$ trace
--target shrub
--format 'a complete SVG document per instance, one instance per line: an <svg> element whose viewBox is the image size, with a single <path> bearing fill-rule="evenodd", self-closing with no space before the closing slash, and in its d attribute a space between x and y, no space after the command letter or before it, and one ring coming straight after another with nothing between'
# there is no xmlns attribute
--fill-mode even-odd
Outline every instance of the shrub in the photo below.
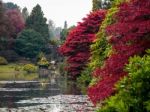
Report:
<svg viewBox="0 0 150 112"><path fill-rule="evenodd" d="M66 75L67 74L65 70L64 69L65 65L66 67L66 62L64 61L58 64L59 73L61 73L61 75Z"/></svg>
<svg viewBox="0 0 150 112"><path fill-rule="evenodd" d="M49 63L45 57L43 57L45 56L41 57L40 61L38 63L39 66L48 67L49 65Z"/></svg>
<svg viewBox="0 0 150 112"><path fill-rule="evenodd" d="M23 70L29 73L33 73L37 72L37 67L35 65L31 64L26 64L25 66L24 64Z"/></svg>
<svg viewBox="0 0 150 112"><path fill-rule="evenodd" d="M85 70L81 72L81 77L80 75L77 79L77 87L80 88L82 93L85 94L87 93L87 88L90 82L91 82L91 78L92 78L90 74L91 74L91 69L87 68Z"/></svg>
<svg viewBox="0 0 150 112"><path fill-rule="evenodd" d="M103 67L106 59L110 56L112 51L112 47L110 43L109 45L108 38L110 38L106 32L106 28L107 26L112 24L116 22L117 21L113 18L114 16L118 11L119 10L117 6L115 4L115 6L108 10L105 18L104 21L103 21L99 31L96 36L96 38L93 44L91 44L91 54L92 54L90 58L91 58L89 65L90 69L91 67L93 71L92 72L94 73L96 69L99 69ZM98 100L99 102L99 98L98 98L100 93L99 90L99 86L96 85L100 82L100 79L102 78L93 75L93 80L92 78L91 83L88 90L88 94L91 99L95 105Z"/></svg>
<svg viewBox="0 0 150 112"><path fill-rule="evenodd" d="M118 83L116 86L116 88L118 92L115 96L110 97L109 99L105 101L105 106L98 110L100 111L97 112L109 112L110 109L115 110L112 112L149 112L150 108L149 109L150 103L150 85L150 49L148 52L148 55L143 56L142 58L139 56L135 56L129 60L129 64L127 65L125 70L129 73L129 75L125 77L120 81Z"/></svg>
<svg viewBox="0 0 150 112"><path fill-rule="evenodd" d="M0 56L0 65L7 65L8 64L7 60L3 57Z"/></svg>
<svg viewBox="0 0 150 112"><path fill-rule="evenodd" d="M20 66L15 66L14 69L16 71L21 71L22 69L22 67Z"/></svg>

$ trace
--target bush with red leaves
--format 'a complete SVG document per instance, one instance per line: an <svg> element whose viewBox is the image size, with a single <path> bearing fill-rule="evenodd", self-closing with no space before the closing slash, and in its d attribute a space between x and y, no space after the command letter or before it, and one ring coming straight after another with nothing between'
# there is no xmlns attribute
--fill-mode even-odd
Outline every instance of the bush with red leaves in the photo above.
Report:
<svg viewBox="0 0 150 112"><path fill-rule="evenodd" d="M150 48L150 0L131 0L130 2L122 3L119 7L119 11L116 15L117 22L107 27L106 30L107 34L112 38L108 41L112 46L113 53L105 62L104 67L96 69L93 74L96 77L101 77L101 80L94 85L90 87L89 86L88 93L89 95L94 104L98 103L101 100L103 100L111 95L115 93L115 84L124 76L129 74L123 71L125 66L128 62L129 57L136 55L142 55L144 54L146 49Z"/></svg>
<svg viewBox="0 0 150 112"><path fill-rule="evenodd" d="M99 28L99 27L105 16L106 11L104 10L98 10L100 11L92 12L85 18L83 18L83 22L78 23L78 25L72 30L70 32L65 43L61 46L59 50L61 54L67 57L68 68L67 66L66 69L67 70L69 75L71 79L75 79L79 76L81 72L84 68L89 60L90 54L90 46L92 42L94 39L96 33L98 32Z"/></svg>

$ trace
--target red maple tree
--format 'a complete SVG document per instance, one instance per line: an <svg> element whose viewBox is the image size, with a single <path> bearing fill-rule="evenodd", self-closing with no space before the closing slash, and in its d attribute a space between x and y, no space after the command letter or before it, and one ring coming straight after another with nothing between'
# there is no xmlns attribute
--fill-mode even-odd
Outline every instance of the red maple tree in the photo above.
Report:
<svg viewBox="0 0 150 112"><path fill-rule="evenodd" d="M95 37L95 33L97 33L99 29L99 27L105 16L106 11L104 10L98 10L100 11L92 12L85 18L83 18L83 21L78 23L78 25L72 30L70 32L65 43L61 46L59 50L61 53L62 54L67 57L67 61L68 65L66 68L71 79L76 79L76 77L80 75L81 72L84 68L89 60L90 54L90 46Z"/></svg>
<svg viewBox="0 0 150 112"><path fill-rule="evenodd" d="M13 35L10 36L13 36L15 39L17 35L17 34L22 31L25 27L25 22L22 16L22 15L19 10L15 9L10 9L8 10L7 10L5 14L6 14L9 19L9 21L10 21L12 26L14 27L14 31Z"/></svg>
<svg viewBox="0 0 150 112"><path fill-rule="evenodd" d="M112 49L114 52L105 62L105 66L102 68L98 68L94 71L93 75L96 77L101 77L101 80L96 84L88 88L88 94L93 102L95 104L101 100L103 100L108 97L114 93L115 93L115 86L116 82L120 80L123 76L127 75L127 74L124 70L125 65L129 62L128 61L129 57L136 55L142 55L144 54L146 49L150 47L150 1L148 0L130 0L132 1L126 3L122 3L119 7L119 11L116 15L117 22L107 27L106 30L107 34L112 37L111 38L108 42L112 45Z"/></svg>

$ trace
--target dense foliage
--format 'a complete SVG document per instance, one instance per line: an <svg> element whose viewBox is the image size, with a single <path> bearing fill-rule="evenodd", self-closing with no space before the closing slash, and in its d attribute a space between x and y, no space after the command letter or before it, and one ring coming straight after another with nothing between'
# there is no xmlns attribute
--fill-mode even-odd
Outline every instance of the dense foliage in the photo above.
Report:
<svg viewBox="0 0 150 112"><path fill-rule="evenodd" d="M12 2L6 2L8 3L4 3L4 6L6 10L12 10L17 9L19 12L20 7L16 4L15 4Z"/></svg>
<svg viewBox="0 0 150 112"><path fill-rule="evenodd" d="M92 10L94 11L98 10L102 8L102 1L100 0L92 0Z"/></svg>
<svg viewBox="0 0 150 112"><path fill-rule="evenodd" d="M67 39L64 44L60 47L60 51L63 55L67 57L67 59L68 67L66 68L68 72L68 73L72 79L76 79L80 74L81 72L84 68L89 60L90 54L90 45L94 39L96 31L97 32L99 28L99 27L105 16L105 12L104 10L100 10L95 12L90 13L87 17L83 19L83 22L81 22L72 30L70 32L67 38Z"/></svg>
<svg viewBox="0 0 150 112"><path fill-rule="evenodd" d="M49 62L47 60L45 56L42 56L38 63L38 66L41 67L48 67L49 66Z"/></svg>
<svg viewBox="0 0 150 112"><path fill-rule="evenodd" d="M33 64L27 64L23 66L23 70L27 72L28 73L33 73L37 72L38 69L37 66L36 66Z"/></svg>
<svg viewBox="0 0 150 112"><path fill-rule="evenodd" d="M17 5L16 5L12 3L7 3L3 4L1 1L0 6L0 50L12 49L13 48L12 43L14 43L15 40L14 40L17 36L18 33L23 29L24 29L24 21L22 17L21 13L20 13L18 8Z"/></svg>
<svg viewBox="0 0 150 112"><path fill-rule="evenodd" d="M82 94L87 94L88 87L92 79L91 73L92 71L92 69L91 69L88 67L84 69L81 73L81 74L77 79L77 87L81 90Z"/></svg>
<svg viewBox="0 0 150 112"><path fill-rule="evenodd" d="M48 25L46 23L47 19L45 18L40 6L40 5L37 4L33 9L30 16L27 18L26 23L26 27L30 29L34 29L36 32L40 33L45 40L46 41L47 41L49 36L48 29Z"/></svg>
<svg viewBox="0 0 150 112"><path fill-rule="evenodd" d="M0 49L4 49L6 46L6 41L13 32L13 28L11 24L10 23L12 22L10 22L8 17L6 16L3 4L0 0Z"/></svg>
<svg viewBox="0 0 150 112"><path fill-rule="evenodd" d="M61 43L64 43L70 31L74 28L76 27L74 26L68 27L70 28L65 27L65 24L64 27L60 33L60 37Z"/></svg>
<svg viewBox="0 0 150 112"><path fill-rule="evenodd" d="M23 30L25 26L25 23L21 13L20 14L19 10L15 9L10 9L12 10L8 10L7 9L6 14L9 19L11 23L9 23L13 26L14 30L13 34L11 36L14 38L16 38L17 34Z"/></svg>
<svg viewBox="0 0 150 112"><path fill-rule="evenodd" d="M116 87L118 92L115 96L110 97L109 99L105 101L105 104L98 112L136 112L149 112L150 110L149 105L150 107L150 95L149 97L150 91L150 55L150 51L148 51L148 55L143 56L142 58L139 56L135 56L132 58L130 58L129 63L130 64L126 65L126 70L129 74L129 75L125 77L120 81L119 82Z"/></svg>
<svg viewBox="0 0 150 112"><path fill-rule="evenodd" d="M119 10L113 17L113 18L117 21L112 24L106 27L106 32L108 36L107 40L108 40L110 45L112 46L112 50L110 56L107 58L102 67L97 67L93 74L94 76L99 78L100 80L89 88L89 95L92 100L95 104L99 102L101 100L103 100L111 95L115 92L114 86L119 79L128 74L124 71L124 67L128 62L129 57L135 55L135 54L140 55L142 55L146 49L150 47L149 43L150 41L148 37L149 37L150 31L150 1L144 0L132 0L129 2L125 2L119 5L118 4Z"/></svg>
<svg viewBox="0 0 150 112"><path fill-rule="evenodd" d="M28 57L31 58L35 58L41 51L44 46L45 42L42 36L37 32L33 30L29 29L24 29L26 30L23 30L17 38L16 40L15 47L16 52L22 56Z"/></svg>

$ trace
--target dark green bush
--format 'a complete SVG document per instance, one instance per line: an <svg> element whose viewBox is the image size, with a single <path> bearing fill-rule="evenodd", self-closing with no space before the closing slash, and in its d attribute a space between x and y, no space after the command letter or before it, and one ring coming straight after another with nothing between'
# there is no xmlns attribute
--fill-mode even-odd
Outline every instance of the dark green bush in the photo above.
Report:
<svg viewBox="0 0 150 112"><path fill-rule="evenodd" d="M22 56L29 58L35 58L42 50L45 46L45 42L43 38L40 33L37 32L33 30L29 29L24 29L26 30L23 30L17 38L16 40L15 47L16 52Z"/></svg>

